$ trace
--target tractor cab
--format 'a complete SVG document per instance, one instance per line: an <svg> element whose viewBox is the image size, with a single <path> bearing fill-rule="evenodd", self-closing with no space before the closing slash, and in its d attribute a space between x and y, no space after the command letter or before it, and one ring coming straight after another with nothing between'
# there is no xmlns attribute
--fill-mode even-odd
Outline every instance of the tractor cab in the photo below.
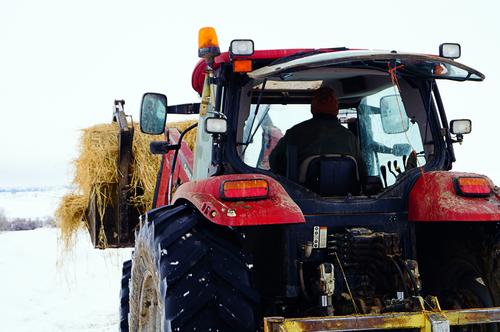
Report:
<svg viewBox="0 0 500 332"><path fill-rule="evenodd" d="M379 51L351 50L343 47L327 49L298 49L255 51L252 40L233 40L229 52L220 53L215 32L209 29L200 34L199 56L203 58L195 68L192 79L193 87L202 98L199 108L200 118L197 135L197 148L194 154L194 165L189 165L188 180L204 179L214 175L237 173L259 173L273 177L283 184L286 190L298 199L318 196L331 199L350 197L373 197L394 190L399 197L415 179L416 174L432 170L449 170L455 158L452 143L463 140L463 135L470 132L470 120L452 121L449 127L436 83L439 79L462 81L482 81L485 75L454 60L460 56L460 47L457 43L440 45L440 56ZM338 103L338 121L354 135L358 156L354 156L334 138L311 129L293 144L289 144L279 158L280 167L273 169L269 159L274 149L289 129L312 118L311 103L313 93L324 86L334 90ZM159 132L163 131L164 117L148 116L145 111L142 123L159 122ZM151 94L146 94L142 106L151 103ZM166 103L166 97L157 95L161 101ZM174 106L177 114L182 107Z"/></svg>
<svg viewBox="0 0 500 332"><path fill-rule="evenodd" d="M151 143L151 152L162 155L153 208L145 217L136 235L137 270L132 269L133 284L146 285L142 295L136 291L129 298L144 299L144 305L131 308L130 330L138 330L142 317L152 317L144 324L155 327L158 321L170 326L164 330L279 331L310 331L396 329L449 331L450 325L491 324L500 322L499 246L500 194L488 178L477 174L450 172L454 158L453 144L470 132L471 121L464 119L448 122L437 84L439 80L482 81L485 75L454 60L460 56L459 44L442 44L439 56L388 51L351 50L346 48L269 50L256 52L252 40L233 40L228 52L220 53L214 29L200 29L199 50L200 61L193 72L192 86L201 96L200 104L168 106L165 95L145 93L141 111L141 130L152 134L165 133L165 141ZM164 127L167 113L186 114L199 113L198 122L180 130ZM326 90L334 111L318 115L317 102ZM194 151L182 139L196 129ZM152 262L150 269L140 266Z"/></svg>
<svg viewBox="0 0 500 332"><path fill-rule="evenodd" d="M339 106L338 121L353 134L361 157L349 166L342 167L340 163L343 157L350 157L342 146L336 147L335 137L330 137L330 142L323 139L328 136L317 132L306 133L301 139L304 143L297 146L303 150L320 152L315 155L294 151L293 147L287 146L286 160L280 164L286 165L286 171L279 174L322 196L332 193L338 195L373 195L381 192L395 183L405 172L417 167L423 167L428 159L432 159L434 151L434 143L431 132L428 127L429 123L418 89L413 88L405 81L400 83L401 90L392 84L389 73L371 69L345 68L322 68L292 73L286 81L269 80L265 82L268 88L261 89L262 83L255 86L253 82L243 89L242 96L250 96L241 100L240 117L244 118L244 125L240 128L238 154L246 165L263 170L270 170L269 157L279 141L290 128L312 118L311 109L311 96L316 89L326 86L334 89L337 93ZM349 190L335 192L328 188L322 188L324 183L331 182L330 187L340 183L346 176L351 178L351 185L347 185ZM332 157L311 164L311 158L327 157L318 146L324 146L324 151L329 151ZM328 168L329 163L345 170L343 174L338 174L335 168ZM404 106L402 94L407 101L408 109ZM427 136L426 153L424 149L425 134Z"/></svg>
<svg viewBox="0 0 500 332"><path fill-rule="evenodd" d="M449 169L453 160L453 152L446 118L439 118L445 113L436 103L439 98L435 79L472 80L482 80L483 76L478 72L447 59L430 56L343 50L303 56L290 61L274 60L280 64L272 64L248 73L249 78L241 87L239 93L238 129L236 139L238 157L248 166L266 171L270 170L269 157L278 142L290 128L311 118L311 97L314 91L322 87L332 88L336 93L339 106L338 121L355 136L362 157L354 167L354 171L347 169L339 174L326 165L338 163L326 161L308 165L318 169L310 175L315 179L307 179L309 170L304 168L304 162L313 156L298 153L289 147L286 157L286 171L282 175L316 193L324 196L335 191L320 188L322 183L341 183L345 176L352 177L362 185L359 191L356 185L346 186L355 190L345 190L336 194L371 195L381 193L409 174L420 168L433 169ZM330 142L322 140L322 132L304 133L302 149L313 151L309 145L336 145L334 137ZM343 155L342 147L330 151ZM322 182L314 185L314 180Z"/></svg>
<svg viewBox="0 0 500 332"><path fill-rule="evenodd" d="M273 59L277 51L256 51L250 55L223 54L215 74L217 84L213 90L224 90L215 93L215 109L212 115L226 119L231 124L223 135L223 155L230 157L231 171L268 174L291 186L298 184L304 188L303 194L327 197L352 195L357 196L372 196L384 192L419 169L449 170L454 159L451 135L436 84L436 79L480 81L484 78L482 74L449 58L391 52L355 51L340 49L298 51L286 50L290 55ZM271 168L269 158L277 144L289 129L311 118L311 101L313 92L322 87L334 89L338 99L338 121L354 135L361 155L355 163L341 161L347 156L341 147L328 152L329 157L320 151L316 156L295 150L308 146L307 151L315 151L317 146L335 146L335 139L326 142L318 132L305 133L298 146L288 146L285 158L282 162L286 169L277 172ZM227 167L219 167L218 172L228 171ZM214 163L205 169L217 169ZM353 179L344 184L345 176ZM346 187L336 192L335 186ZM247 68L241 67L240 63L247 63ZM310 163L312 157L321 159Z"/></svg>

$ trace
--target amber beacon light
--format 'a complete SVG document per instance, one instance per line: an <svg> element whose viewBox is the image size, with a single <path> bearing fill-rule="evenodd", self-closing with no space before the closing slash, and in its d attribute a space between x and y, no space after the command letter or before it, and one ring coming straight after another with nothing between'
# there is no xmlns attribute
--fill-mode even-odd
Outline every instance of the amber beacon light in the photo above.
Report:
<svg viewBox="0 0 500 332"><path fill-rule="evenodd" d="M212 27L204 27L199 30L198 43L198 56L207 59L212 58L219 55L220 53L219 45L217 35L215 29Z"/></svg>

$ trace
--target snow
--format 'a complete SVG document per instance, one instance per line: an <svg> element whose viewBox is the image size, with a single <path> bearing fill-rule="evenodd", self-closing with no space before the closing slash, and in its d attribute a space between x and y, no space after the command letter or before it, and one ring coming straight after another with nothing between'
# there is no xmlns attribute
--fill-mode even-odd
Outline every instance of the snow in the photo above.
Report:
<svg viewBox="0 0 500 332"><path fill-rule="evenodd" d="M78 234L74 248L64 253L58 238L59 228L43 228L38 230L0 233L0 312L2 331L75 331L80 332L117 331L119 319L119 297L122 262L130 258L131 248L101 250L93 249L88 234L83 230Z"/></svg>
<svg viewBox="0 0 500 332"><path fill-rule="evenodd" d="M13 187L11 188L0 188L0 208L8 219L21 218L34 219L52 217L63 195L67 193L69 189L64 187L32 188L19 188Z"/></svg>

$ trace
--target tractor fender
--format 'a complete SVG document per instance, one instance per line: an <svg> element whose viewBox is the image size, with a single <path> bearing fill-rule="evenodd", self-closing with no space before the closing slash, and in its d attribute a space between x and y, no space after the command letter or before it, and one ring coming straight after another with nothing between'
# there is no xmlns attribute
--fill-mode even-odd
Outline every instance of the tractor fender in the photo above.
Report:
<svg viewBox="0 0 500 332"><path fill-rule="evenodd" d="M451 221L456 222L496 222L500 221L500 196L497 191L493 191L489 197L468 197L462 196L457 193L453 183L454 179L461 176L476 177L483 177L487 179L493 190L494 186L490 179L482 175L471 173L436 171L432 171L423 174L418 178L410 192L408 202L408 217L409 221L418 222L447 222Z"/></svg>
<svg viewBox="0 0 500 332"><path fill-rule="evenodd" d="M230 175L223 175L201 180L194 180L183 184L177 188L173 197L173 204L185 201L189 202L204 216L213 223L226 226L242 226L304 223L305 219L303 213L294 201L290 197L281 185L274 178L260 174L234 174ZM269 195L266 199L250 200L228 201L222 199L221 194L221 186L224 181L239 180L249 180L252 179L266 179L269 185Z"/></svg>

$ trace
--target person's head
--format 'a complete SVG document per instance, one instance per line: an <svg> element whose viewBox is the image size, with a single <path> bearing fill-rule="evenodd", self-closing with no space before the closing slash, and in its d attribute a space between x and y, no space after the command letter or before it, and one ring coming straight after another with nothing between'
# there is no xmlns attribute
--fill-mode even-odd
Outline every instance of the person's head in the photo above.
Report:
<svg viewBox="0 0 500 332"><path fill-rule="evenodd" d="M314 92L311 104L311 111L313 115L321 113L322 114L328 114L336 116L338 115L338 103L337 98L335 92L332 88L328 87L321 87Z"/></svg>

